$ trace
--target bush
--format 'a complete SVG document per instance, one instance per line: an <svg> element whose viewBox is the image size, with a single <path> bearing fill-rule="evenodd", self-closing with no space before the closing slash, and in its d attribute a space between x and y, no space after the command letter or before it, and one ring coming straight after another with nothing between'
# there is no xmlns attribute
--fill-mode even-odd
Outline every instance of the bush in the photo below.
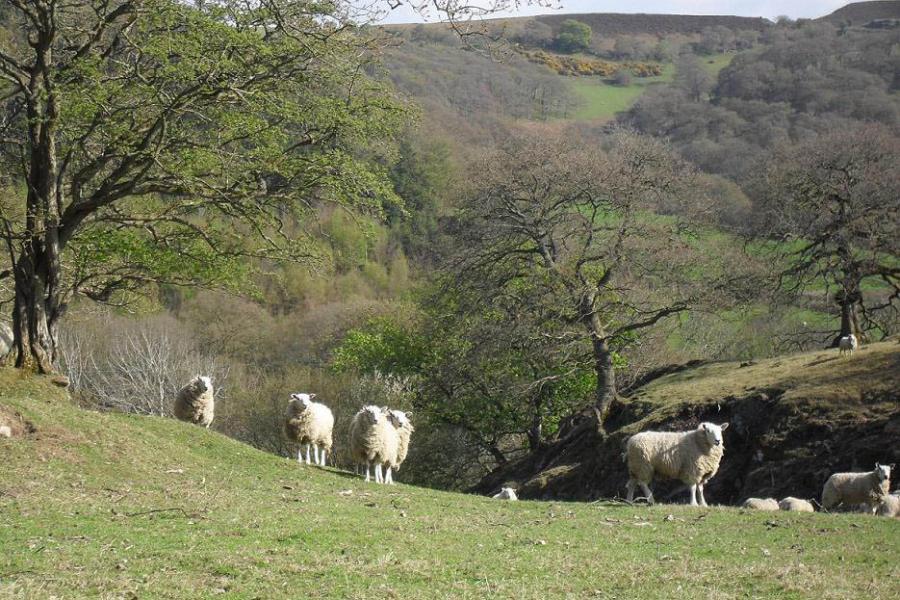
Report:
<svg viewBox="0 0 900 600"><path fill-rule="evenodd" d="M558 50L562 52L571 53L587 50L590 46L592 35L591 26L573 19L568 19L561 24L560 30L555 39L555 45Z"/></svg>

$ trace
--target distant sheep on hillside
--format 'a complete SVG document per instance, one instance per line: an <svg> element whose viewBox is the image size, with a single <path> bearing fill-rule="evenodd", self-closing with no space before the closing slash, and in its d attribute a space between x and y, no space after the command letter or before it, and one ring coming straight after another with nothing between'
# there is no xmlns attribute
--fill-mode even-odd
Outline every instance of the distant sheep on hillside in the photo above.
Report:
<svg viewBox="0 0 900 600"><path fill-rule="evenodd" d="M871 471L862 473L850 472L832 474L824 485L822 495L822 507L828 510L844 505L865 504L868 508L867 512L873 513L875 508L889 492L890 483L891 466L876 464L875 469Z"/></svg>
<svg viewBox="0 0 900 600"><path fill-rule="evenodd" d="M316 394L298 393L293 393L288 403L285 418L284 430L287 438L301 446L298 450L298 461L303 464L302 445L306 445L306 464L316 464L320 466L325 466L327 453L331 451L332 445L332 435L334 424L334 417L332 411L323 404L312 401ZM311 461L310 450L311 445L313 450L313 456Z"/></svg>
<svg viewBox="0 0 900 600"><path fill-rule="evenodd" d="M851 357L853 353L858 347L858 340L854 334L850 334L847 336L840 337L838 344L839 348L839 355L842 355L846 353Z"/></svg>
<svg viewBox="0 0 900 600"><path fill-rule="evenodd" d="M198 375L178 392L174 407L174 415L180 420L209 428L214 418L214 395L211 377Z"/></svg>

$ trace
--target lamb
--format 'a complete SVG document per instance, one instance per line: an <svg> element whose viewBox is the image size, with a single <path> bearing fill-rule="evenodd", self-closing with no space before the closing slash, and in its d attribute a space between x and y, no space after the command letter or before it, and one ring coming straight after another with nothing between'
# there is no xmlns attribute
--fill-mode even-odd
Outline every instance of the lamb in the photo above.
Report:
<svg viewBox="0 0 900 600"><path fill-rule="evenodd" d="M399 470L400 465L405 461L408 451L410 439L414 429L408 417L407 413L403 411L384 408L383 412L386 416L388 420L397 432L398 440L398 445L396 455L396 464L387 465L386 483L393 483L391 470Z"/></svg>
<svg viewBox="0 0 900 600"><path fill-rule="evenodd" d="M302 445L306 444L306 464L314 464L325 467L327 454L332 449L332 435L334 424L334 417L332 411L323 404L311 401L317 395L304 393L292 393L288 403L285 418L284 431L287 438L301 446L298 450L298 462L303 465ZM310 456L310 445L313 450L313 461Z"/></svg>
<svg viewBox="0 0 900 600"><path fill-rule="evenodd" d="M843 355L846 351L851 357L853 352L858 348L858 341L855 335L851 333L851 334L844 336L840 338L838 343L839 349L839 355Z"/></svg>
<svg viewBox="0 0 900 600"><path fill-rule="evenodd" d="M369 405L362 408L354 417L350 427L350 449L352 458L358 463L366 466L366 481L370 481L370 468L374 465L376 483L390 483L390 466L397 463L397 453L399 445L399 435L378 406ZM382 470L382 465L387 465L388 472L385 477Z"/></svg>
<svg viewBox="0 0 900 600"><path fill-rule="evenodd" d="M892 465L881 465L876 463L874 471L862 473L849 472L832 474L826 482L823 488L821 505L829 510L840 505L865 504L868 508L867 512L874 512L875 508L888 493L890 486L890 476Z"/></svg>
<svg viewBox="0 0 900 600"><path fill-rule="evenodd" d="M786 497L779 502L778 505L779 509L784 511L801 512L815 512L813 505L809 501L793 497Z"/></svg>
<svg viewBox="0 0 900 600"><path fill-rule="evenodd" d="M766 511L775 511L779 510L779 502L773 498L749 498L742 503L742 508Z"/></svg>
<svg viewBox="0 0 900 600"><path fill-rule="evenodd" d="M203 426L209 429L214 417L214 393L211 378L206 376L197 375L177 393L174 408L174 415L180 420Z"/></svg>
<svg viewBox="0 0 900 600"><path fill-rule="evenodd" d="M6 425L2 425L1 427L0 425L0 437L12 438L12 431L10 426Z"/></svg>
<svg viewBox="0 0 900 600"><path fill-rule="evenodd" d="M876 509L876 514L880 516L895 517L900 518L900 492L896 492L886 495Z"/></svg>
<svg viewBox="0 0 900 600"><path fill-rule="evenodd" d="M653 496L649 486L654 475L680 480L690 487L690 504L696 507L699 496L700 505L707 506L704 494L704 485L715 475L724 452L723 431L729 427L727 422L720 426L705 421L699 425L696 430L684 432L662 432L650 431L638 433L628 439L623 457L627 463L629 478L627 485L627 501L632 502L635 486L639 485L647 497L648 503L653 504Z"/></svg>
<svg viewBox="0 0 900 600"><path fill-rule="evenodd" d="M499 499L504 500L517 501L518 499L514 488L510 487L503 487L500 492L491 497L494 499Z"/></svg>

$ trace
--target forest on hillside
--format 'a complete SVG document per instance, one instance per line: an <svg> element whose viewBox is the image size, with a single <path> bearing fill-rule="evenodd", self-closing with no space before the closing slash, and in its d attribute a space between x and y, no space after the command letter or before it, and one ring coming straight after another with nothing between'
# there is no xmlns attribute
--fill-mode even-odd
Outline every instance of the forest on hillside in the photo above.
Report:
<svg viewBox="0 0 900 600"><path fill-rule="evenodd" d="M445 488L469 488L493 469L547 445L585 407L600 430L625 393L661 369L695 360L755 360L790 351L827 347L850 332L871 343L896 335L900 326L900 28L826 21L667 18L521 19L462 32L460 23L381 28L366 24L342 3L134 0L40 3L9 0L0 4L0 78L3 88L0 301L13 338L6 361L21 368L66 373L74 399L85 407L169 416L176 390L200 372L214 379L217 405L213 429L283 456L294 450L281 431L289 394L310 391L335 410L335 439L346 439L350 417L365 403L404 409L413 416L417 441L400 476L406 482ZM628 91L629 104L609 118L580 119L585 87L600 99ZM333 461L347 467L352 460L339 443Z"/></svg>

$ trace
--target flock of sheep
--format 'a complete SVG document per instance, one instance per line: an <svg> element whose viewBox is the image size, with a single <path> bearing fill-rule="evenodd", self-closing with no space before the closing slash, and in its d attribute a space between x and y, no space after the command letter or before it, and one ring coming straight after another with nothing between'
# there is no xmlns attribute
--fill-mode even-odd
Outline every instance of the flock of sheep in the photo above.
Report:
<svg viewBox="0 0 900 600"><path fill-rule="evenodd" d="M634 502L635 488L640 487L648 504L655 502L649 485L655 477L679 480L689 487L691 506L707 506L703 487L717 472L724 453L723 433L729 425L703 422L695 430L680 432L645 431L634 435L627 440L622 457L627 466L629 477L626 487L628 503ZM365 481L371 481L373 467L375 483L393 484L393 474L405 460L414 428L405 412L368 404L357 412L350 425L350 454L356 464L365 466ZM821 499L822 509L862 506L867 512L900 517L900 492L889 493L891 466L876 464L875 470L864 473L834 473L825 483ZM323 466L332 447L334 415L328 407L313 400L315 394L291 393L285 416L284 431L287 439L300 446L297 458L300 463L304 462L303 445L307 464ZM212 383L209 377L198 375L177 393L174 411L177 418L209 428L214 416L214 400ZM746 509L815 512L812 502L794 497L786 497L779 502L772 498L749 498L742 505ZM840 339L839 350L851 352L857 347L855 335ZM517 501L515 488L504 487L493 498Z"/></svg>
<svg viewBox="0 0 900 600"><path fill-rule="evenodd" d="M350 425L350 453L357 465L365 465L365 481L371 481L373 466L376 483L393 484L393 471L397 471L406 458L412 433L414 429L405 411L370 405L357 412ZM307 464L325 466L327 455L332 449L332 437L335 419L332 412L326 405L313 401L315 394L293 393L288 403L284 421L284 432L288 440L299 445L297 460L303 465L304 459L303 449L305 445L305 460ZM198 375L177 393L173 412L178 419L209 428L214 418L214 394L211 378Z"/></svg>

